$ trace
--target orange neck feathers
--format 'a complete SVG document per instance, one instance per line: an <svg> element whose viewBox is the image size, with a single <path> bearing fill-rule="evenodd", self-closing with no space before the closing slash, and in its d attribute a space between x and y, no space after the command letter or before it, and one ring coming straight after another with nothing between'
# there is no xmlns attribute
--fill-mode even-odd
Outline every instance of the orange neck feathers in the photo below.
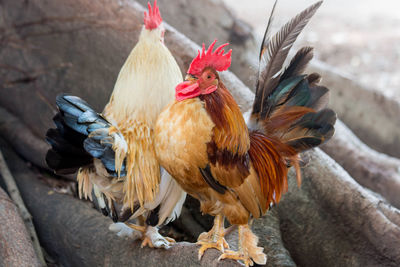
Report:
<svg viewBox="0 0 400 267"><path fill-rule="evenodd" d="M249 158L247 153L250 146L250 141L248 135L248 130L239 108L237 104L229 92L220 80L218 89L214 92L209 94L198 96L204 102L204 106L208 114L211 118L215 125L213 129L213 136L212 141L207 144L207 150L210 162L215 165L217 163L228 168L234 166L238 168L241 176L246 177L249 173Z"/></svg>

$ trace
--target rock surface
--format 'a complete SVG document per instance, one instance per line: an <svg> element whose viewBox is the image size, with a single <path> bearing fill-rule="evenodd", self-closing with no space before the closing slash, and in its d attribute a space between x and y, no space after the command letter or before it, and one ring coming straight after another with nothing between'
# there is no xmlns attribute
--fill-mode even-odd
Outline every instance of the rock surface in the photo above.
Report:
<svg viewBox="0 0 400 267"><path fill-rule="evenodd" d="M100 110L108 99L120 67L136 41L142 22L143 8L135 2L103 0L94 2L86 0L71 1L17 1L5 0L0 5L8 10L0 23L7 31L1 40L4 47L0 52L2 81L0 95L0 105L18 117L18 123L26 125L19 131L0 131L4 135L8 135L10 143L25 134L41 139L48 127L52 127L51 117L54 113L54 99L58 93L65 92L80 96ZM395 266L400 264L399 251L399 210L388 205L383 199L359 185L337 164L320 150L308 153L312 163L304 169L304 182L301 190L296 188L293 184L281 203L264 218L254 222L254 228L269 256L268 266L319 266L323 261L325 266L362 265L380 265ZM86 265L128 264L138 259L150 266L165 258L174 260L166 263L185 266L193 264L216 265L217 251L208 251L206 260L198 263L195 246L183 243L168 251L138 249L139 244L117 239L107 231L109 220L74 198L56 193L32 177L32 173L14 159L10 162L26 202L30 204L40 238L49 253L64 265L71 266L82 263ZM166 42L184 72L199 47L167 24ZM245 112L251 105L254 95L232 72L226 72L221 77ZM43 166L42 157L46 148L44 142L29 142L23 146L15 141L13 146L25 157L39 166ZM247 63L239 68L238 74L247 73L251 64ZM50 222L58 227L49 229L45 224ZM234 20L229 18L228 32ZM366 124L366 129L375 126ZM28 152L32 146L34 153ZM211 32L213 28L205 28ZM234 241L234 234L230 240Z"/></svg>
<svg viewBox="0 0 400 267"><path fill-rule="evenodd" d="M20 216L18 209L1 187L0 188L0 260L0 266L19 266L23 267L34 266L40 266L39 261L36 255L30 239L30 237Z"/></svg>

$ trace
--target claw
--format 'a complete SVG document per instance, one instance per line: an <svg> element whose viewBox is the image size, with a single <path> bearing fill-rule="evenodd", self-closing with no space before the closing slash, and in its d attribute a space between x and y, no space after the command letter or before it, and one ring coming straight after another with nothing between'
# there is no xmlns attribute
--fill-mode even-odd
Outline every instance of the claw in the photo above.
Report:
<svg viewBox="0 0 400 267"><path fill-rule="evenodd" d="M242 253L230 250L226 250L218 259L218 261L225 259L239 260L243 261L243 262L246 267L255 265L251 258L247 255L245 255Z"/></svg>
<svg viewBox="0 0 400 267"><path fill-rule="evenodd" d="M216 242L202 241L198 241L196 244L202 245L201 246L198 253L198 258L200 261L202 257L207 249L214 248L222 252L224 252L225 249L229 249L229 245L223 237L220 237Z"/></svg>
<svg viewBox="0 0 400 267"><path fill-rule="evenodd" d="M175 239L168 237L163 237L170 243L175 244L176 243Z"/></svg>
<svg viewBox="0 0 400 267"><path fill-rule="evenodd" d="M146 235L143 239L142 243L141 244L141 248L148 246L151 248L155 248L154 247L152 240L147 236Z"/></svg>
<svg viewBox="0 0 400 267"><path fill-rule="evenodd" d="M201 246L198 253L198 258L200 261L202 257L207 249L214 248L222 252L224 252L225 249L229 249L229 245L224 238L224 232L225 234L224 225L224 217L220 215L217 215L214 220L214 225L212 229L208 232L203 233L198 237L198 241L197 244L201 245Z"/></svg>
<svg viewBox="0 0 400 267"><path fill-rule="evenodd" d="M226 250L218 259L218 261L225 259L229 259L238 260L242 261L246 267L253 266L254 262L258 264L262 265L266 264L267 258L263 252L263 248L257 246L258 240L257 236L252 233L248 225L239 225L238 230L238 235L239 239L238 245L239 251Z"/></svg>

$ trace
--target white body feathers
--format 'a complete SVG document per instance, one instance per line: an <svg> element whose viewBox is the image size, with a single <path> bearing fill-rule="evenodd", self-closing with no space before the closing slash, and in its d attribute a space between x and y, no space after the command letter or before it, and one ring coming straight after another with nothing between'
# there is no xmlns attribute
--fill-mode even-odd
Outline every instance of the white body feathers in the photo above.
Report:
<svg viewBox="0 0 400 267"><path fill-rule="evenodd" d="M150 31L143 28L137 44L131 52L123 66L118 76L109 104L106 106L105 111L107 117L111 116L115 121L120 122L129 119L135 119L151 125L153 125L162 109L168 104L174 100L175 92L175 86L182 81L182 75L178 65L170 52L163 43L161 37L161 29L155 29Z"/></svg>
<svg viewBox="0 0 400 267"><path fill-rule="evenodd" d="M141 152L142 147L130 144L134 139L143 142L134 136L128 137L126 133L143 133L143 129L134 129L137 125L146 126L144 136L139 137L150 139L144 142L152 144L152 128L159 114L165 106L174 100L175 92L175 86L182 81L182 75L178 65L170 52L163 43L162 26L156 29L148 30L143 27L137 44L131 52L119 73L111 98L104 110L103 115L119 130L125 135L125 142L114 143L117 152L119 144L123 145L120 150L128 151L126 161L129 176L136 175L136 180L132 180L136 185L139 179L149 176L135 169L129 174L129 165L136 166L140 164L135 161L153 161L157 159L145 151ZM158 225L169 222L179 216L186 194L175 181L166 171L162 170L161 175L159 190L153 199L149 198L139 199L142 205L131 218L146 214L160 205ZM137 195L127 201L125 196L123 209L134 207L133 202L138 203ZM113 194L112 182L109 187L99 186L105 195ZM137 153L135 157L130 159L128 155ZM115 183L119 191L121 187L119 183ZM96 179L91 178L92 182L96 185ZM130 180L125 177L120 178ZM147 182L139 181L145 184Z"/></svg>

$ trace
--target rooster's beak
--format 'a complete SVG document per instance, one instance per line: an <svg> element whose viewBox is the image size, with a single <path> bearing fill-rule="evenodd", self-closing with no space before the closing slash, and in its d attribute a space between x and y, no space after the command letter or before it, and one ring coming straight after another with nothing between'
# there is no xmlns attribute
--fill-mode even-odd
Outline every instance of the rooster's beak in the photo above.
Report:
<svg viewBox="0 0 400 267"><path fill-rule="evenodd" d="M185 76L185 80L188 81L196 81L197 79L194 75L188 74Z"/></svg>

